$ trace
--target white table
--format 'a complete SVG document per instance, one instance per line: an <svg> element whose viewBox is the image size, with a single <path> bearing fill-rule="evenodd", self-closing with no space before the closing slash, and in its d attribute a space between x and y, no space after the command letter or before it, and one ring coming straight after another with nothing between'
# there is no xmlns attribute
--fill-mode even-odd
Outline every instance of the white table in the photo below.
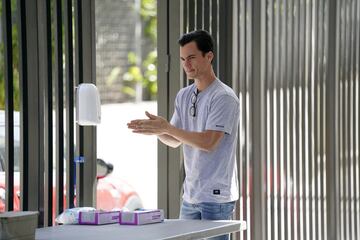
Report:
<svg viewBox="0 0 360 240"><path fill-rule="evenodd" d="M118 240L135 240L169 239L198 239L227 234L234 232L241 231L246 229L246 222L242 221L213 221L187 220L171 219L173 220L166 220L162 223L151 224L138 226L130 226L115 224L97 226L85 225L66 225L43 228L36 229L36 240L43 240L72 239L89 240L95 239Z"/></svg>

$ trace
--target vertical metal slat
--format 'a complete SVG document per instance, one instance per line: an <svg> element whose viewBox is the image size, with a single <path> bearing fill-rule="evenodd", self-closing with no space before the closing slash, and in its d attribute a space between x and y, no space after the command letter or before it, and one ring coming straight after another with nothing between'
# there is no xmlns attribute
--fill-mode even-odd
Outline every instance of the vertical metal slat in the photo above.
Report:
<svg viewBox="0 0 360 240"><path fill-rule="evenodd" d="M353 240L353 224L354 223L353 216L353 197L352 188L353 184L352 179L352 156L353 150L352 137L353 133L352 124L352 104L353 106L352 99L352 76L351 72L352 68L352 51L354 50L352 44L352 16L351 12L352 4L351 5L352 0L348 0L346 10L347 20L347 35L346 48L347 52L346 61L347 62L346 66L347 86L346 90L347 102L347 110L348 114L346 115L347 125L347 159L347 183L348 181L347 190L348 194L347 198L348 218L348 239Z"/></svg>
<svg viewBox="0 0 360 240"><path fill-rule="evenodd" d="M40 145L40 124L41 118L39 106L39 101L42 100L39 96L39 76L38 37L37 6L36 0L26 0L28 1L19 0L17 6L19 9L18 13L19 27L19 48L20 64L19 68L20 90L20 180L21 204L21 210L35 210L39 209L40 200L42 193L39 189L42 179L39 174L40 164L42 157Z"/></svg>
<svg viewBox="0 0 360 240"><path fill-rule="evenodd" d="M73 17L72 12L72 0L65 0L65 23L65 37L66 75L66 131L67 135L66 150L66 164L67 168L66 175L66 194L67 192L66 201L66 205L69 209L74 207L74 195L75 175L74 152L74 87L74 79L73 56L73 34L72 21Z"/></svg>
<svg viewBox="0 0 360 240"><path fill-rule="evenodd" d="M210 28L210 15L211 17L210 10L210 1L206 1L204 0L203 3L203 26L202 24L203 29L207 30L208 32ZM237 15L239 14L237 11Z"/></svg>
<svg viewBox="0 0 360 240"><path fill-rule="evenodd" d="M339 9L336 4L341 2L334 0L328 0L328 14L326 20L326 25L329 29L326 36L327 46L327 50L326 81L326 150L326 206L327 212L326 227L327 225L325 239L340 239L339 223L341 223L339 208L340 197L339 168L340 164L339 159L339 137L340 132L338 131L339 111L339 86L337 81L338 77L338 70L336 66L340 66L337 58L339 46L339 29L340 27L338 19Z"/></svg>
<svg viewBox="0 0 360 240"><path fill-rule="evenodd" d="M274 144L274 135L275 135L273 126L274 122L274 117L273 117L275 113L274 108L274 66L275 63L274 58L274 48L275 44L274 35L274 1L272 0L268 4L268 18L269 20L267 25L268 29L268 44L267 46L268 50L267 67L268 73L267 80L268 106L267 110L268 110L267 120L268 122L268 140L267 149L269 152L269 166L268 164L269 174L268 172L270 183L270 220L268 224L268 227L270 231L270 239L275 240L275 217L275 204L276 180L275 169L276 167L274 153L275 155Z"/></svg>
<svg viewBox="0 0 360 240"><path fill-rule="evenodd" d="M12 27L11 0L2 0L2 9L3 35L5 59L4 65L5 89L5 148L6 146L5 152L6 178L5 182L6 186L6 204L5 202L6 211L12 211L14 208L14 143L14 102L13 71L12 67L13 63L12 32Z"/></svg>
<svg viewBox="0 0 360 240"><path fill-rule="evenodd" d="M300 182L300 148L301 144L300 133L300 83L299 85L300 79L299 75L300 69L300 22L300 0L295 0L294 5L294 61L294 71L293 75L294 81L294 119L295 117L294 126L294 152L294 159L295 163L294 166L294 192L295 226L294 234L296 239L301 239L301 219L300 208L301 210L300 201L301 197Z"/></svg>
<svg viewBox="0 0 360 240"><path fill-rule="evenodd" d="M46 0L38 0L39 14L39 45L41 46L39 49L40 65L39 72L40 70L41 88L43 95L42 109L44 118L43 126L43 139L44 155L43 153L44 158L42 170L44 173L44 178L43 191L45 192L44 196L43 217L43 226L52 226L53 201L53 130L52 101L52 52L51 23L51 10L50 1Z"/></svg>
<svg viewBox="0 0 360 240"><path fill-rule="evenodd" d="M266 123L264 119L266 106L266 85L265 81L266 57L264 50L266 49L266 42L264 38L266 26L264 25L266 21L266 5L264 1L258 0L253 2L248 2L254 17L251 32L251 40L254 40L252 44L248 43L251 47L251 56L248 57L251 61L250 71L247 76L247 83L251 91L249 95L249 100L250 102L248 106L249 121L249 132L251 133L249 138L251 145L251 152L249 160L252 164L252 178L253 186L251 198L251 207L253 216L250 222L252 226L251 230L251 238L256 239L264 239L266 235L265 222L266 215L265 211L266 201L265 203L264 184L265 180L264 177L266 157L266 144L265 140L266 134Z"/></svg>
<svg viewBox="0 0 360 240"><path fill-rule="evenodd" d="M303 70L304 54L303 49L305 49L303 37L304 35L304 10L303 1L299 0L298 5L299 12L298 25L299 26L298 33L299 40L298 43L299 47L298 73L297 87L298 91L297 93L298 103L298 119L299 117L298 126L298 159L298 191L299 199L298 197L299 219L299 239L304 239L304 227L306 223L304 219L304 188L303 184L304 180L304 154L303 150L304 146L304 136L303 132L305 131L304 126L304 97L303 81Z"/></svg>
<svg viewBox="0 0 360 240"><path fill-rule="evenodd" d="M196 0L188 0L188 21L187 25L188 27L188 31L192 31L195 30L196 26L195 22L196 20L196 11L195 13L196 5Z"/></svg>
<svg viewBox="0 0 360 240"><path fill-rule="evenodd" d="M359 171L360 163L359 165L360 159L360 105L359 103L360 99L359 94L360 96L360 80L359 76L360 66L359 56L360 50L360 2L355 0L355 4L354 8L355 14L354 20L355 36L355 48L354 71L356 72L354 92L355 94L355 116L354 120L355 124L355 150L354 148L356 154L354 159L355 165L355 178L356 178L354 187L355 197L356 202L354 211L356 216L355 221L355 238L360 240L360 229L359 231L360 225L360 180Z"/></svg>
<svg viewBox="0 0 360 240"><path fill-rule="evenodd" d="M281 175L282 181L282 207L283 211L282 216L283 221L282 232L282 239L288 239L289 229L291 232L291 227L287 228L284 226L288 225L289 215L288 216L289 211L288 206L289 198L288 200L289 183L288 181L290 172L288 171L289 161L288 163L289 143L288 135L289 129L289 124L290 120L289 115L289 110L288 106L289 102L288 95L288 87L289 83L288 78L288 69L285 65L291 60L288 57L288 33L287 28L289 20L287 12L288 8L287 1L283 0L282 3L283 7L281 10L282 14L281 15L281 31L281 42L283 49L281 56L281 83L282 93L281 100L283 102L282 113L282 133L283 137L282 146L283 147L282 154L282 177Z"/></svg>
<svg viewBox="0 0 360 240"><path fill-rule="evenodd" d="M319 47L318 68L318 95L317 99L318 113L318 122L317 120L318 128L318 157L316 157L318 160L318 171L316 175L318 179L317 194L317 202L318 200L317 211L318 216L317 219L318 234L316 237L319 239L324 239L324 231L325 227L324 218L325 214L324 205L324 166L324 144L325 140L324 135L325 129L324 117L325 113L324 108L324 73L323 75L325 69L323 65L325 56L325 43L324 39L325 23L324 18L325 14L324 1L320 0L318 7L318 15L319 36L318 43Z"/></svg>
<svg viewBox="0 0 360 240"><path fill-rule="evenodd" d="M318 25L318 34L319 32L317 43L318 41L317 74L317 81L316 94L317 118L316 122L317 126L317 135L316 142L317 149L316 153L317 169L315 170L316 182L316 220L317 235L314 236L318 239L323 239L324 224L323 219L324 214L323 201L323 168L324 150L323 145L324 141L323 134L324 125L325 125L323 121L324 117L323 90L323 77L324 68L323 70L324 48L324 28L325 30L324 21L324 4L323 0L318 3L317 15L318 13L318 20L316 21Z"/></svg>
<svg viewBox="0 0 360 240"><path fill-rule="evenodd" d="M203 29L203 0L196 0L195 5L195 28L198 29Z"/></svg>
<svg viewBox="0 0 360 240"><path fill-rule="evenodd" d="M312 231L311 225L312 226L311 218L312 214L311 209L311 177L312 159L311 159L313 148L311 140L311 132L312 128L311 123L312 118L311 105L312 100L311 95L312 91L311 80L311 56L312 58L311 40L312 34L311 29L312 25L311 14L311 3L308 1L304 1L305 20L304 18L305 27L304 25L305 37L304 70L303 101L304 105L303 106L305 114L304 115L304 128L303 133L305 134L304 139L303 151L304 153L304 191L305 195L304 200L304 206L305 224L304 235L306 239L310 239Z"/></svg>
<svg viewBox="0 0 360 240"><path fill-rule="evenodd" d="M55 88L56 124L56 213L57 215L63 212L64 203L63 199L64 193L64 135L63 111L64 107L63 100L63 35L62 26L63 28L62 19L62 1L55 1L54 7L55 31Z"/></svg>
<svg viewBox="0 0 360 240"><path fill-rule="evenodd" d="M319 147L318 142L319 130L319 126L318 122L319 118L319 110L318 106L319 100L318 96L319 68L318 63L320 47L318 43L319 43L319 37L320 33L319 26L319 1L313 1L312 15L313 33L315 37L315 40L312 45L313 50L312 57L313 55L312 71L313 81L312 88L313 86L312 95L312 107L313 111L312 128L312 139L313 145L312 162L313 166L312 171L312 181L311 185L312 189L312 217L313 237L314 239L318 237L319 232L318 221L318 200L319 202L318 193L318 187L319 183L318 179L319 175L318 168L319 170Z"/></svg>
<svg viewBox="0 0 360 240"><path fill-rule="evenodd" d="M218 68L218 59L219 55L218 42L217 34L218 30L218 23L217 25L218 19L218 7L217 0L211 0L211 17L210 26L211 24L210 33L214 40L214 49L215 57L213 60L213 67L216 75L220 74L219 73Z"/></svg>
<svg viewBox="0 0 360 240"><path fill-rule="evenodd" d="M352 232L352 239L357 239L357 221L356 206L357 202L356 197L356 154L357 150L356 143L356 91L355 92L356 86L356 52L359 52L359 49L356 49L356 34L357 30L356 25L356 7L357 9L356 1L352 0L350 6L351 15L351 32L350 43L351 47L350 66L350 72L351 86L349 90L350 92L351 105L350 108L351 113L350 120L350 126L351 140L350 138L351 146L351 156L350 160L351 168L351 184L350 188L351 194L351 210L352 220L351 218L352 226L351 224Z"/></svg>
<svg viewBox="0 0 360 240"><path fill-rule="evenodd" d="M83 82L83 58L82 60L83 52L83 43L82 45L83 40L82 17L82 0L76 0L74 10L75 8L75 56L76 64L75 62L76 72L76 86ZM83 191L84 183L84 168L83 164L77 164L76 169L76 201L77 207L84 206L84 189ZM84 143L83 139L84 133L84 127L80 126L76 126L76 157L84 156Z"/></svg>
<svg viewBox="0 0 360 240"><path fill-rule="evenodd" d="M342 18L341 20L343 25L342 34L342 39L340 52L341 64L341 75L340 79L341 83L341 96L342 114L340 115L341 119L341 140L342 138L341 146L342 166L341 170L343 184L341 185L342 189L342 202L343 210L342 208L343 219L343 223L342 227L343 231L343 238L346 239L348 238L348 194L347 189L348 191L347 172L347 139L348 141L347 134L347 119L346 117L348 113L347 104L347 93L346 95L347 90L346 69L347 68L346 63L347 54L346 56L347 27L346 18L347 18L346 13L347 8L346 5L346 0L342 4Z"/></svg>
<svg viewBox="0 0 360 240"><path fill-rule="evenodd" d="M357 239L357 219L356 210L357 206L356 193L356 154L357 150L356 145L356 100L355 102L356 96L356 1L351 0L350 8L351 14L351 37L350 42L351 46L350 67L350 74L351 84L350 91L351 107L350 111L351 111L350 121L351 125L350 124L351 130L351 157L350 161L351 167L351 200L352 228L352 235L353 239Z"/></svg>
<svg viewBox="0 0 360 240"><path fill-rule="evenodd" d="M78 0L75 4L75 20L76 34L75 38L76 74L76 83L96 83L95 72L95 43L95 34L94 29L95 25L94 20L94 0ZM77 142L76 147L76 155L84 157L84 163L80 163L77 168L76 181L76 194L77 206L96 206L96 186L97 182L96 175L96 130L94 126L84 127L77 126L76 139Z"/></svg>
<svg viewBox="0 0 360 240"><path fill-rule="evenodd" d="M21 209L25 211L28 210L28 185L24 184L24 180L28 179L28 163L27 159L28 147L28 108L26 100L28 99L27 87L27 82L25 78L28 74L27 73L27 53L26 22L25 15L26 17L25 0L18 0L17 4L18 8L18 15L19 23L18 27L19 35L19 61L20 63L19 68L20 90L21 94L20 95L20 145L20 157L19 161L20 167L20 190L22 198L21 199Z"/></svg>
<svg viewBox="0 0 360 240"><path fill-rule="evenodd" d="M281 43L280 38L280 0L274 0L274 27L275 31L274 36L274 63L273 84L274 88L273 93L273 104L274 112L273 125L274 131L273 140L275 144L274 147L274 176L273 174L274 182L274 191L275 195L274 210L275 211L274 216L275 216L274 223L274 233L275 231L274 239L281 239L281 219L282 221L281 212L281 190L282 186L281 179L282 178L280 168L281 170L281 144L280 119L281 121L280 113L280 109L281 105L280 100L280 67L281 69L280 62Z"/></svg>
<svg viewBox="0 0 360 240"><path fill-rule="evenodd" d="M286 77L289 81L288 82L288 87L286 91L288 92L287 98L288 106L287 108L289 112L288 115L288 127L287 131L288 137L288 145L287 143L288 152L286 157L287 161L287 194L288 201L287 208L287 216L288 220L286 223L290 228L290 229L285 237L288 239L295 239L296 224L295 219L296 214L295 205L295 192L294 185L295 187L294 163L296 160L294 143L296 142L294 138L296 136L294 131L295 123L295 108L294 79L294 59L295 55L293 49L294 51L294 37L295 29L293 32L294 26L294 5L293 0L289 0L286 7L287 29L287 53L289 66L287 72Z"/></svg>
<svg viewBox="0 0 360 240"><path fill-rule="evenodd" d="M326 142L327 144L326 135L326 90L326 86L327 82L325 78L327 69L326 59L328 52L328 35L329 30L327 26L328 26L328 21L329 8L326 0L322 0L323 7L322 8L323 12L322 23L323 24L322 39L321 45L323 50L321 74L321 108L322 112L321 117L321 168L321 200L322 198L321 205L321 231L322 239L327 239L327 221L326 206L327 202L326 189L326 184L325 186L327 176L326 169L327 158L326 157Z"/></svg>

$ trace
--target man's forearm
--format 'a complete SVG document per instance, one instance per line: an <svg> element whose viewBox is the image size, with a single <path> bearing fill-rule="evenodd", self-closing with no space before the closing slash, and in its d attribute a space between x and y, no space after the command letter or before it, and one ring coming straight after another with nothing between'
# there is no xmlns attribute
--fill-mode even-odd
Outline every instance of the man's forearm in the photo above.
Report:
<svg viewBox="0 0 360 240"><path fill-rule="evenodd" d="M204 151L210 152L214 150L220 142L223 136L224 136L224 132L212 130L207 130L203 132L193 132L180 129L170 124L167 120L162 117L156 116L146 112L146 114L150 119L141 119L133 120L128 124L128 128L133 129L133 132L148 135L157 135L161 142L167 145L175 148L182 144L182 143Z"/></svg>
<svg viewBox="0 0 360 240"><path fill-rule="evenodd" d="M187 131L177 128L173 126L170 126L167 130L167 135L180 142L181 143L197 148L204 151L210 152L214 150L217 146L221 140L224 134L223 132L217 131L212 131L210 130L202 132L193 132Z"/></svg>
<svg viewBox="0 0 360 240"><path fill-rule="evenodd" d="M175 138L171 136L166 134L161 134L163 135L158 135L158 139L163 143L171 147L176 148L181 145L181 142Z"/></svg>

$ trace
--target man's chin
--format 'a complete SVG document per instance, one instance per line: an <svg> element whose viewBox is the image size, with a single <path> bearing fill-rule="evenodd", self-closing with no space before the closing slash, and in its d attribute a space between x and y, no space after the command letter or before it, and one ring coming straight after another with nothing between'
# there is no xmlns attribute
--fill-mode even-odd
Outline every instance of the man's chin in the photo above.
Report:
<svg viewBox="0 0 360 240"><path fill-rule="evenodd" d="M186 74L188 79L194 79L196 76L196 74L192 73L188 73Z"/></svg>

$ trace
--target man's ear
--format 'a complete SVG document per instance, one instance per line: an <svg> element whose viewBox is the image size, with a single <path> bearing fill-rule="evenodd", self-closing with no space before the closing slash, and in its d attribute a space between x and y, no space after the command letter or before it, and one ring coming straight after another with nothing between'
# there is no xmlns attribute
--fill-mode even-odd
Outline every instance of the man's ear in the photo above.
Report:
<svg viewBox="0 0 360 240"><path fill-rule="evenodd" d="M210 51L209 53L208 51L206 58L207 56L208 61L211 63L214 57L214 55L212 51Z"/></svg>

